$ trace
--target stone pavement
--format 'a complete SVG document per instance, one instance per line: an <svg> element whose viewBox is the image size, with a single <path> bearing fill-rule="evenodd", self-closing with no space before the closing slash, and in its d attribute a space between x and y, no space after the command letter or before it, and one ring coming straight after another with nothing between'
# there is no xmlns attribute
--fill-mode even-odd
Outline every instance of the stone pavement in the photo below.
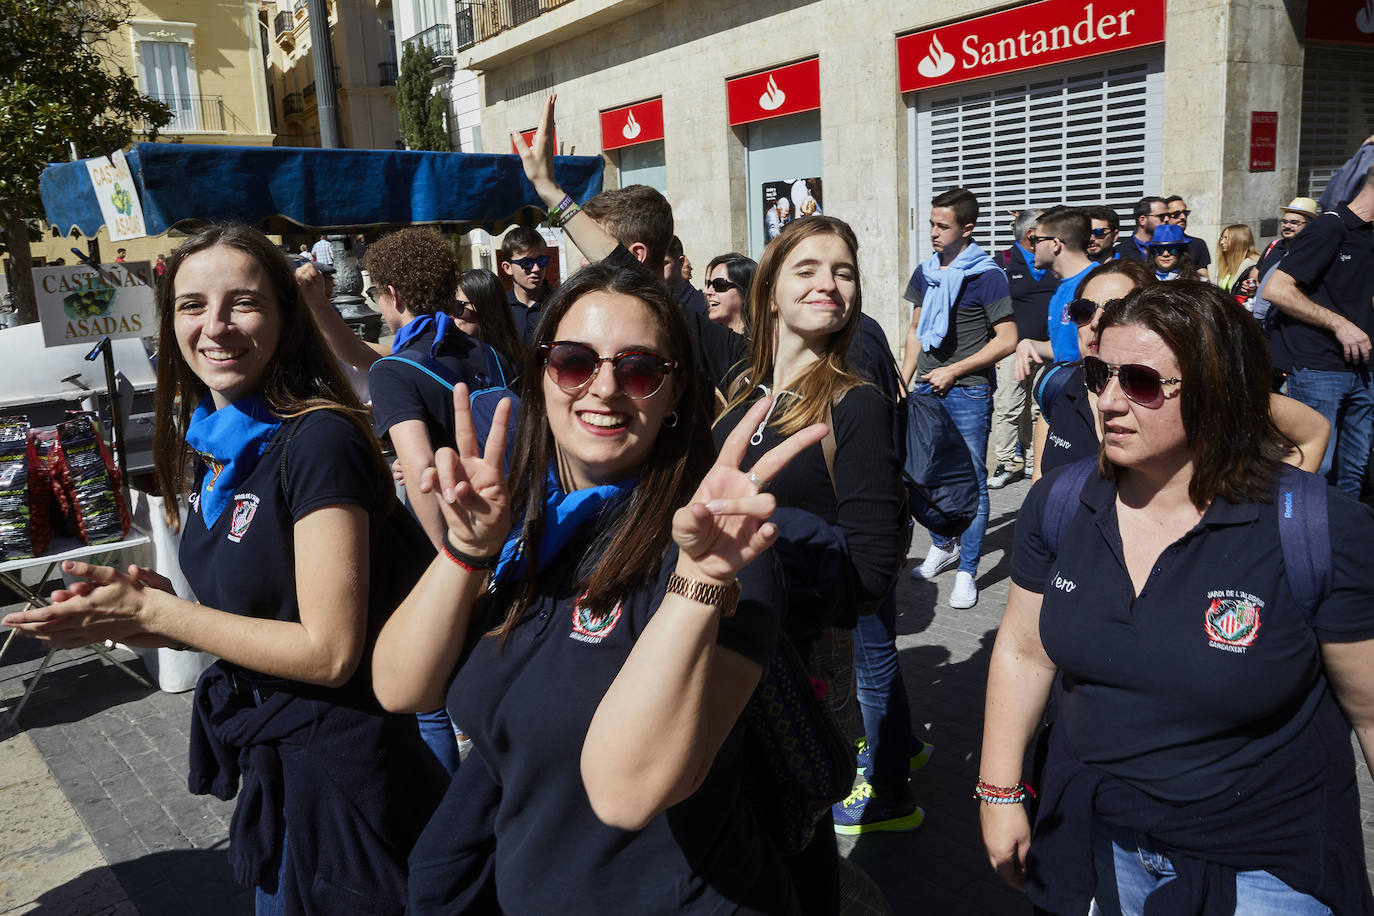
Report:
<svg viewBox="0 0 1374 916"><path fill-rule="evenodd" d="M0 914L35 913L51 916L201 914L250 914L253 896L233 882L224 856L231 804L187 794L185 780L189 694L171 695L145 689L89 652L62 652L24 713L19 734L0 735ZM992 512L979 579L980 601L974 609L959 611L946 607L952 572L928 584L903 573L899 583L898 649L915 720L936 747L930 764L913 778L913 791L927 813L924 827L913 833L841 838L841 851L872 874L902 916L919 913L986 916L1030 914L1024 897L999 884L983 856L971 786L976 781L987 663L1008 590L1012 521L1028 486L1024 481L992 494ZM12 701L42 657L34 641L19 639L0 667L0 707ZM1374 784L1361 763L1360 783L1368 852L1374 847ZM911 555L923 558L929 541L918 531Z"/></svg>

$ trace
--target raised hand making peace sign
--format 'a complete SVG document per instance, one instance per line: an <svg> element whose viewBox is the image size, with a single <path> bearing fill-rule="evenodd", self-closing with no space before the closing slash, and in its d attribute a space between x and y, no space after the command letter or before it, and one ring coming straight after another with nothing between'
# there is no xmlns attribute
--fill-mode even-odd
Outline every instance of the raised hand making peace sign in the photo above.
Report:
<svg viewBox="0 0 1374 916"><path fill-rule="evenodd" d="M457 448L441 448L434 454L434 468L426 469L420 484L422 492L436 494L452 543L461 550L475 556L490 556L500 551L511 529L510 496L507 485L504 459L513 401L504 397L493 412L492 424L485 443L480 443L471 411L468 385L460 383L454 387L455 437Z"/></svg>

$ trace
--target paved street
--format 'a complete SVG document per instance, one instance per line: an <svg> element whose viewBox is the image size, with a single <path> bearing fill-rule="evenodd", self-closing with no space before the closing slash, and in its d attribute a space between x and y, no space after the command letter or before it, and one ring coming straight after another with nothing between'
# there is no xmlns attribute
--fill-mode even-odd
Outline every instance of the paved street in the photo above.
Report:
<svg viewBox="0 0 1374 916"><path fill-rule="evenodd" d="M0 739L0 914L35 913L54 916L252 913L252 895L232 882L223 854L232 804L189 795L184 781L190 694L170 695L145 689L88 652L64 653L24 712L21 732ZM881 884L899 914L1029 914L1026 900L997 882L983 856L971 788L976 778L987 661L1007 590L1012 521L1028 485L1022 482L994 492L977 608L958 612L943 605L954 577L948 572L934 584L917 582L904 573L899 586L899 648L914 718L937 748L930 764L913 779L913 788L928 817L920 831L842 840L841 849ZM41 658L34 641L19 639L0 668L0 704L13 699ZM1360 767L1367 850L1374 849L1374 786ZM929 542L918 532L912 554L923 557Z"/></svg>

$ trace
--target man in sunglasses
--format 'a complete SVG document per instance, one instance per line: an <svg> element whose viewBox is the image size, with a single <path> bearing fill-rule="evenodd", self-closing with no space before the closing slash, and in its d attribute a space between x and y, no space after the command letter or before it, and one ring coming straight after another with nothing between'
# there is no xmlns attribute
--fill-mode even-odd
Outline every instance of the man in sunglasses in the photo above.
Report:
<svg viewBox="0 0 1374 916"><path fill-rule="evenodd" d="M1147 248L1155 230L1165 219L1167 208L1164 198L1155 196L1146 196L1137 201L1133 209L1134 229L1133 234L1117 244L1116 251L1122 258L1129 258L1143 262L1147 260Z"/></svg>
<svg viewBox="0 0 1374 916"><path fill-rule="evenodd" d="M1090 236L1090 221L1085 212L1078 208L1059 206L1046 211L1041 217L1032 237L1036 267L1050 267L1060 279L1048 306L1048 331L1054 362L1072 362L1079 358L1077 327L1064 313L1066 305L1076 297L1077 290L1087 273L1098 265L1086 255Z"/></svg>
<svg viewBox="0 0 1374 916"><path fill-rule="evenodd" d="M1186 229L1191 211L1187 207L1185 200L1176 194L1165 199L1166 212L1165 223L1175 225L1184 231L1189 253L1199 279L1208 280L1208 267L1211 262L1210 253L1206 242L1199 238L1186 235Z"/></svg>
<svg viewBox="0 0 1374 916"><path fill-rule="evenodd" d="M1292 369L1288 377L1288 395L1319 411L1332 424L1332 433L1320 471L1333 474L1334 485L1358 497L1362 489L1374 438L1374 384L1370 372L1371 337L1374 333L1374 203L1374 166L1370 166L1357 197L1319 216L1292 241L1288 254L1265 282L1262 294L1279 309L1274 328L1275 349L1282 348Z"/></svg>
<svg viewBox="0 0 1374 916"><path fill-rule="evenodd" d="M1090 237L1087 250L1088 258L1099 264L1121 257L1114 249L1118 242L1120 223L1120 218L1116 211L1104 205L1096 205L1084 208L1091 222Z"/></svg>
<svg viewBox="0 0 1374 916"><path fill-rule="evenodd" d="M508 295L508 301L517 331L527 346L532 345L534 330L540 318L540 307L550 291L545 280L545 270L549 261L546 243L538 231L530 227L516 226L503 237L498 253L500 271L511 279L512 287Z"/></svg>

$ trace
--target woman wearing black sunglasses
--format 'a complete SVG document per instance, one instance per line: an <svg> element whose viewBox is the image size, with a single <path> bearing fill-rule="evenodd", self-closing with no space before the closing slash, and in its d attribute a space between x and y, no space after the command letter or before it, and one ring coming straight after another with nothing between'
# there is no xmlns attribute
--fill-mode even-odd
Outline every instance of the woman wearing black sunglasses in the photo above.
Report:
<svg viewBox="0 0 1374 916"><path fill-rule="evenodd" d="M1089 357L1095 357L1098 348L1097 331L1104 307L1158 281L1142 263L1123 258L1102 265L1089 273L1066 308L1065 320L1078 325L1079 351L1086 356L1082 362L1052 366L1039 379L1034 393L1040 410L1034 433L1034 453L1037 457L1033 481L1057 467L1097 453L1101 435L1094 383L1102 383L1100 365L1092 378L1084 378ZM1316 471L1323 456L1331 427L1318 412L1293 399L1275 393L1270 400L1270 413L1281 432L1294 444L1283 460L1305 470ZM1148 378L1138 382L1135 373L1128 371L1123 385L1148 392L1154 384Z"/></svg>
<svg viewBox="0 0 1374 916"><path fill-rule="evenodd" d="M499 797L493 811L496 896L507 913L792 912L796 906L789 881L742 796L741 730L736 722L776 644L781 586L771 558L759 559L777 535L768 518L777 503L764 489L795 455L824 436L824 426L808 426L758 459L748 474L739 470L750 433L770 406L766 398L749 412L715 457L682 311L660 281L643 271L600 264L581 269L553 294L535 335L543 372L526 383L509 480L502 472L508 406L498 407L486 448L476 441L463 389L454 393L460 428L457 451L440 450L423 486L436 494L447 524L444 550L381 632L373 661L377 695L388 709L422 709L444 701L466 729ZM457 854L473 845L471 833L438 816L420 841L432 858L445 843Z"/></svg>
<svg viewBox="0 0 1374 916"><path fill-rule="evenodd" d="M754 260L735 252L715 256L708 264L705 294L710 320L746 337L750 335L747 305L757 264Z"/></svg>
<svg viewBox="0 0 1374 916"><path fill-rule="evenodd" d="M978 797L985 845L998 875L1050 912L1115 914L1168 913L1368 914L1374 910L1364 863L1350 731L1352 722L1367 759L1374 748L1374 575L1366 556L1374 525L1370 510L1304 472L1282 469L1289 443L1269 416L1269 358L1263 337L1236 300L1208 283L1180 281L1144 288L1109 306L1099 320L1097 354L1084 360L1105 435L1099 457L1053 473L1032 488L1017 520L1010 595L990 664ZM1034 835L1022 806L1031 792L1021 781L1023 755L1055 683L1060 713L1051 734Z"/></svg>
<svg viewBox="0 0 1374 916"><path fill-rule="evenodd" d="M525 348L513 321L504 290L497 275L489 270L478 268L463 271L460 275L453 313L457 327L470 336L490 346L508 362L510 387L519 392L518 378L524 371Z"/></svg>

